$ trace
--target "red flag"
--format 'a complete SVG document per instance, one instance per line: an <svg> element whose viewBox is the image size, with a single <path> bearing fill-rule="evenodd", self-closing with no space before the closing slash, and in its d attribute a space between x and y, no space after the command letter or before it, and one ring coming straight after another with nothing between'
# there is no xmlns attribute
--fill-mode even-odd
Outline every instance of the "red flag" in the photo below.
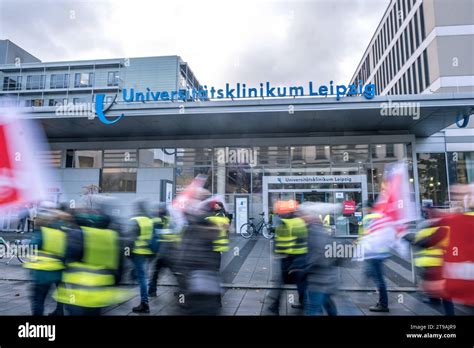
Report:
<svg viewBox="0 0 474 348"><path fill-rule="evenodd" d="M11 153L7 139L6 132L6 126L0 124L0 206L7 205L16 204L20 199L20 194L18 188L14 184L13 169L14 169L12 164Z"/></svg>
<svg viewBox="0 0 474 348"><path fill-rule="evenodd" d="M185 210L188 205L192 203L199 189L203 187L208 177L204 175L198 175L193 180L172 202L172 207L177 210L181 212Z"/></svg>

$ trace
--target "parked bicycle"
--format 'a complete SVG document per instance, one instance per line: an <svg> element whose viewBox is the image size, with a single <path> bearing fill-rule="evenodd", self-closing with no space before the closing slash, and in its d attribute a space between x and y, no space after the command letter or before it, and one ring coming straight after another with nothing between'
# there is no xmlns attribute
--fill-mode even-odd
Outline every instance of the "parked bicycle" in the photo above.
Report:
<svg viewBox="0 0 474 348"><path fill-rule="evenodd" d="M247 239L251 238L251 237L260 233L266 238L269 239L273 238L275 234L275 229L270 223L266 222L264 217L265 213L258 214L263 218L256 225L254 222L254 218L249 218L249 223L243 224L240 228L240 232L241 236Z"/></svg>
<svg viewBox="0 0 474 348"><path fill-rule="evenodd" d="M8 265L16 256L20 263L24 263L28 255L28 251L27 251L30 240L28 239L23 239L21 240L17 239L12 242L8 242L2 237L0 237L0 259L6 257L10 259L7 262Z"/></svg>

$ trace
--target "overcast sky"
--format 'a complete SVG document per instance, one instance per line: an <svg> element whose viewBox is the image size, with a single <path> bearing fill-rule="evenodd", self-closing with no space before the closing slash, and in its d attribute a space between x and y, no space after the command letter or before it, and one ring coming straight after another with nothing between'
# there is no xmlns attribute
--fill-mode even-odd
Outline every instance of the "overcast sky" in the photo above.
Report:
<svg viewBox="0 0 474 348"><path fill-rule="evenodd" d="M390 0L308 0L304 1L254 0L190 0L170 1L148 0L0 0L0 38L11 40L43 61L49 61L171 55L178 55L189 64L202 84L221 86L226 82L246 82L250 84L267 81L284 85L305 84L309 80L324 84L333 79L336 83L348 83Z"/></svg>

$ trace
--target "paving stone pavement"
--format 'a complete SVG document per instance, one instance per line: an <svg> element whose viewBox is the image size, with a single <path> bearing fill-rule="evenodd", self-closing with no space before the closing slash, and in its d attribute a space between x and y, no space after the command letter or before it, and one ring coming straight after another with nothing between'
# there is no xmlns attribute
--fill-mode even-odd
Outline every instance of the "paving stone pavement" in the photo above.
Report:
<svg viewBox="0 0 474 348"><path fill-rule="evenodd" d="M348 316L375 315L387 316L394 315L410 316L417 315L431 315L438 316L443 314L441 305L426 304L421 300L421 296L417 293L399 292L389 292L390 313L374 313L369 311L368 307L376 302L377 294L373 291L340 291L334 298L338 310L338 314ZM220 315L231 316L256 316L273 315L268 309L270 299L268 295L271 290L265 289L242 289L230 288L224 290ZM17 315L31 315L30 306L29 289L32 282L26 281L5 281L0 281L0 316ZM150 314L139 314L152 316L171 315L183 315L178 305L178 300L174 293L178 290L176 286L160 286L158 292L158 296L150 299ZM138 295L121 304L104 309L104 315L118 316L139 315L132 312L132 308L139 303L138 286L127 286ZM303 315L302 311L291 307L291 300L297 298L296 290L284 290L280 308L280 315ZM474 315L467 307L456 305L456 315ZM55 301L49 296L46 302L46 313L53 311L55 307Z"/></svg>
<svg viewBox="0 0 474 348"><path fill-rule="evenodd" d="M223 254L221 272L223 291L221 315L247 315L256 316L273 314L268 311L271 288L277 285L278 272L278 263L272 252L272 241L261 238L247 240L237 236L232 236L230 252ZM377 302L377 296L373 286L363 276L362 262L351 262L350 267L340 268L340 291L334 298L340 315L442 315L442 305L425 304L421 299L421 295L414 291L416 287L412 280L411 265L405 260L394 258L386 261L386 275L391 309L390 313L372 313L367 308ZM21 263L17 260L0 259L0 315L30 315L29 290L30 284L28 271L21 267ZM165 272L160 278L158 296L150 299L151 315L182 315L175 294L178 290L174 278L170 272ZM108 308L104 311L104 315L135 315L131 309L139 303L138 288L129 277L130 262L123 281L137 295L125 303ZM298 297L293 285L284 287L279 315L302 315L302 311L291 307L292 301ZM459 315L473 313L463 306L457 306L456 310ZM46 307L46 312L52 311L55 306L54 301L49 297Z"/></svg>

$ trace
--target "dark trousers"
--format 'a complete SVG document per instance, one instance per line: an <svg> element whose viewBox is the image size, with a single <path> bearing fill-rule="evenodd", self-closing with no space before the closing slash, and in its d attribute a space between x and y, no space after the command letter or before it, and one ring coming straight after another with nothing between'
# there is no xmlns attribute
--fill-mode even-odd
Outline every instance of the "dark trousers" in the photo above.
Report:
<svg viewBox="0 0 474 348"><path fill-rule="evenodd" d="M66 305L66 310L68 314L68 315L75 316L100 316L101 314L102 308L96 308L84 307L72 305Z"/></svg>
<svg viewBox="0 0 474 348"><path fill-rule="evenodd" d="M39 283L35 282L32 286L32 293L31 297L32 301L32 316L40 316L44 315L44 304L47 296L52 285L58 283L51 282L43 283ZM57 303L57 306L55 312L58 316L63 314L63 306L61 303Z"/></svg>
<svg viewBox="0 0 474 348"><path fill-rule="evenodd" d="M22 218L18 220L17 230L22 231L23 231L25 226L27 223L27 218Z"/></svg>
<svg viewBox="0 0 474 348"><path fill-rule="evenodd" d="M323 308L325 309L329 316L337 316L337 311L336 306L330 295L322 292L312 291L306 291L305 305L304 310L304 314L307 316L317 316L323 314Z"/></svg>
<svg viewBox="0 0 474 348"><path fill-rule="evenodd" d="M171 270L172 270L172 265L170 260L169 257L165 256L158 256L154 264L152 275L149 281L148 286L148 293L151 294L155 293L157 290L157 283L158 281L159 275L162 269L167 268Z"/></svg>
<svg viewBox="0 0 474 348"><path fill-rule="evenodd" d="M367 263L366 275L374 282L378 290L379 294L379 303L381 306L388 307L388 295L386 285L384 278L383 269L383 265L384 259L369 259L366 261Z"/></svg>
<svg viewBox="0 0 474 348"><path fill-rule="evenodd" d="M184 314L191 315L198 315L211 316L218 315L220 310L220 295L206 294L189 294L185 296L186 300L185 305L183 308Z"/></svg>
<svg viewBox="0 0 474 348"><path fill-rule="evenodd" d="M303 263L305 259L306 255L291 255L281 259L280 262L280 266L281 274L277 286L278 288L273 290L270 295L273 300L271 307L274 309L278 309L282 292L281 285L294 283L297 287L299 303L303 305L304 301L305 292L306 284L306 278L303 271L299 269L299 265Z"/></svg>

